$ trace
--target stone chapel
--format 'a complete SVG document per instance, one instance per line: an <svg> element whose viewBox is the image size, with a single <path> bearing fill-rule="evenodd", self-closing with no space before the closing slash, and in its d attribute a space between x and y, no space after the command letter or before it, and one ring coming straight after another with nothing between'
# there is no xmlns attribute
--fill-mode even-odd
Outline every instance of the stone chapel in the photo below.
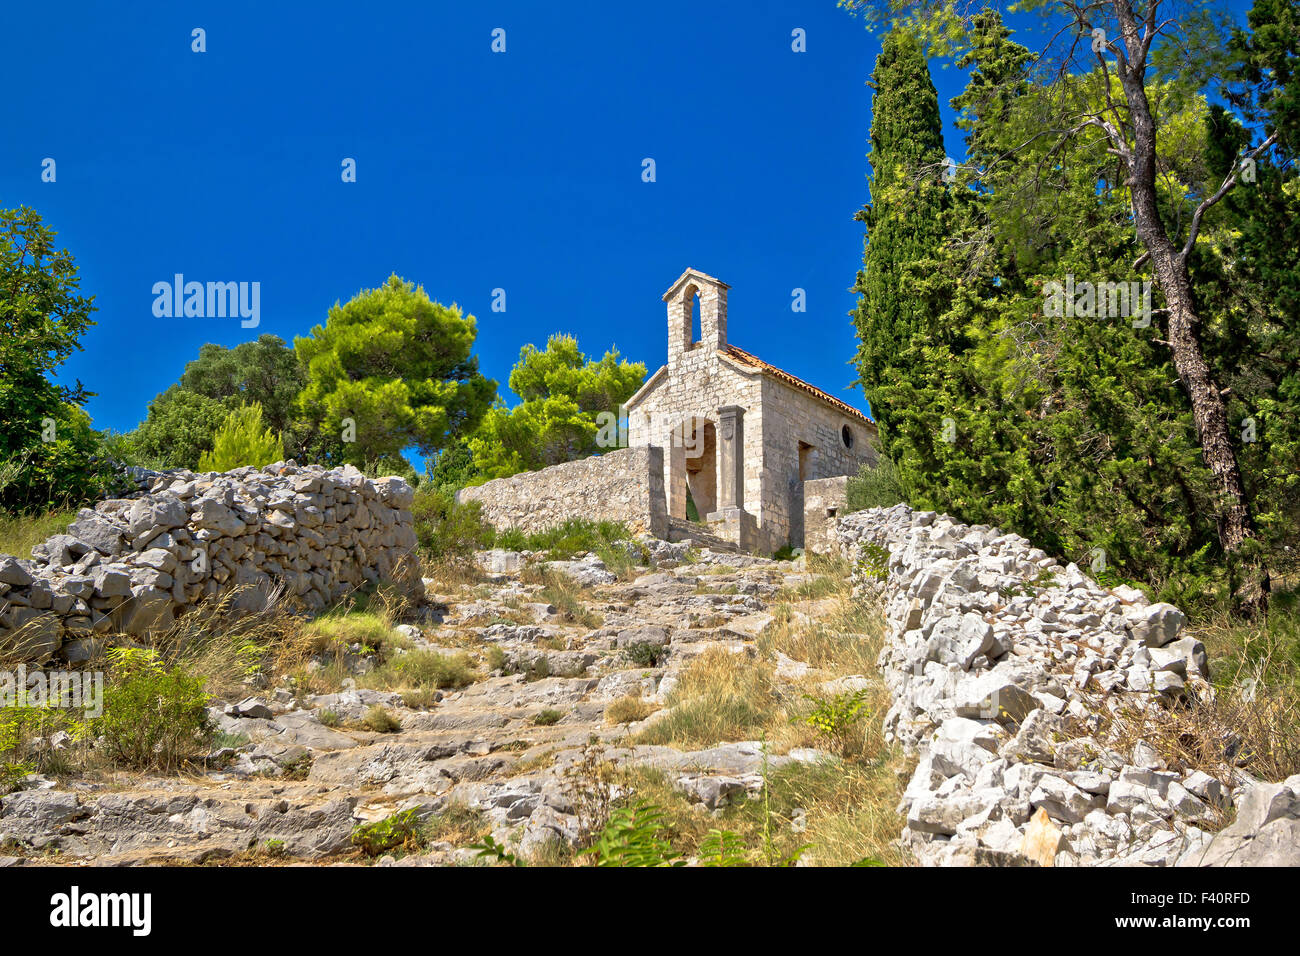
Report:
<svg viewBox="0 0 1300 956"><path fill-rule="evenodd" d="M628 445L662 447L665 492L669 519L706 521L713 533L751 551L772 552L785 545L804 545L804 482L856 474L863 464L875 464L876 425L867 416L841 400L728 342L727 283L693 269L687 269L662 296L667 305L668 333L667 362L627 401Z"/></svg>

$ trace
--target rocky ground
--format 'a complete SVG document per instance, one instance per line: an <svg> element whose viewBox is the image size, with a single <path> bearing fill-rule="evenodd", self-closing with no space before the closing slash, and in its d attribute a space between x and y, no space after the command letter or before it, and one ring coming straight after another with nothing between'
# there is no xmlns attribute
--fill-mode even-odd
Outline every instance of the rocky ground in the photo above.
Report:
<svg viewBox="0 0 1300 956"><path fill-rule="evenodd" d="M761 789L764 754L757 741L725 741L695 750L627 743L643 725L663 717L668 695L689 663L712 648L753 656L756 638L771 620L770 603L780 589L809 579L795 564L652 541L653 565L621 582L594 556L550 566L584 587L583 620L537 598L541 585L523 583L524 559L512 551L480 555L487 579L449 594L430 594L440 611L437 623L400 625L411 649L470 654L483 678L462 689L439 692L428 706L408 707L400 693L360 689L349 679L340 692L296 699L289 687L271 687L249 700L213 702L212 714L227 745L210 755L210 769L176 777L104 773L60 780L40 779L0 800L0 853L5 864L99 864L308 861L360 861L350 841L356 826L414 808L420 817L443 819L455 807L466 828L400 859L402 865L475 863L478 854L462 845L488 832L521 856L538 859L580 838L594 765L641 765L659 769L705 813L741 793ZM605 714L611 702L630 697L641 702L631 716L650 715L639 722L612 724ZM367 712L377 704L394 716L401 729L384 733L360 729ZM769 769L826 756L813 749L769 754ZM349 662L359 675L371 665L362 653Z"/></svg>
<svg viewBox="0 0 1300 956"><path fill-rule="evenodd" d="M1256 776L1247 741L1190 718L1215 704L1205 649L1185 628L1181 613L1127 588L1108 589L1016 537L900 507L848 515L836 532L852 563L780 561L646 538L630 549L647 564L615 573L593 554L562 562L508 550L480 553L478 573L457 583L426 579L429 603L387 655L438 653L464 662L469 677L442 691L415 694L363 688L381 660L358 645L344 657L345 675L329 693L308 693L280 677L251 696L213 702L219 737L205 764L179 777L101 771L33 780L0 800L0 865L297 862L411 866L482 863L474 846L490 836L523 860L564 863L599 830L613 800L635 794L648 773L679 802L700 826L736 825L745 807L762 806L781 774L801 774L793 802L748 831L752 861L764 859L751 843L763 826L784 828L788 848L806 842L800 864L877 859L927 865L1294 865L1300 833L1300 776L1269 782ZM857 692L869 701L870 742L807 730L808 700L851 705ZM681 729L690 702L680 691L715 661L752 662L751 687L725 686ZM408 813L428 828L419 845L366 856L355 847L357 828ZM741 714L730 723L709 721L708 708ZM1186 740L1198 733L1205 752L1193 760Z"/></svg>

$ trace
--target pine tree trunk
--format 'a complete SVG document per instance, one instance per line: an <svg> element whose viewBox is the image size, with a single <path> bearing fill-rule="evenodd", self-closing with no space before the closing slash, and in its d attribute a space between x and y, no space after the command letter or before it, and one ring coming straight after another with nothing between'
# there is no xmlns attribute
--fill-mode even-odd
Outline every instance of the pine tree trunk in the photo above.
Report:
<svg viewBox="0 0 1300 956"><path fill-rule="evenodd" d="M1200 323L1187 264L1166 229L1159 212L1156 188L1155 126L1143 84L1142 71L1131 68L1120 73L1134 131L1134 140L1128 166L1136 232L1154 268L1155 280L1164 295L1168 314L1168 336L1175 370L1189 398L1203 457L1215 481L1217 534L1222 548L1228 555L1239 555L1247 541L1255 536L1251 512L1231 436L1224 400L1205 358L1199 337ZM1243 557L1244 580L1239 594L1244 612L1253 615L1266 610L1269 585L1267 571L1254 556Z"/></svg>

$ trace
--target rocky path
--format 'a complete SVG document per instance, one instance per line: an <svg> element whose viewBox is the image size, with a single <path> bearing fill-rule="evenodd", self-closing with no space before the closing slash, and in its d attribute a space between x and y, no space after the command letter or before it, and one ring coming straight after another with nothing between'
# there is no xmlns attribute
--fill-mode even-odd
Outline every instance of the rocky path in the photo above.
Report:
<svg viewBox="0 0 1300 956"><path fill-rule="evenodd" d="M662 707L685 666L712 647L753 655L755 639L771 619L771 602L781 588L808 578L792 564L705 550L688 562L686 545L658 543L658 567L620 583L595 559L558 564L555 569L586 585L587 611L601 620L577 623L535 597L539 586L522 583L517 570L489 575L489 582L456 596L441 596L448 610L440 625L404 629L416 648L469 653L485 678L459 690L444 692L427 708L409 708L398 693L351 689L298 701L283 687L256 699L213 709L224 740L238 742L215 755L211 771L180 777L126 775L47 781L0 800L0 854L7 865L48 863L112 865L281 859L322 862L357 860L350 843L355 827L411 808L426 817L456 805L480 812L478 825L522 855L535 856L562 841L575 841L585 821L573 769L597 752L601 761L647 765L665 771L695 800L713 808L735 791L760 787L763 753L755 742L718 741L716 746L694 751L626 743L642 724L609 724L605 711L612 701L632 696L649 712ZM477 855L449 838L401 861L404 865L469 863ZM383 734L355 728L375 704L396 716L401 730ZM771 765L819 756L814 750L772 757ZM488 562L513 567L516 558L497 555Z"/></svg>

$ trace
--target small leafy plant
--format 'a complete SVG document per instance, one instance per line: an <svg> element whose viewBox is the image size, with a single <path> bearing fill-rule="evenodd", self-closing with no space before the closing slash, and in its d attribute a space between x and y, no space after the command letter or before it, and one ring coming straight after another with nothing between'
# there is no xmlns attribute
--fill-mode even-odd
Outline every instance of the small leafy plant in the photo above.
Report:
<svg viewBox="0 0 1300 956"><path fill-rule="evenodd" d="M664 813L660 808L642 800L634 806L620 808L612 813L608 822L592 847L581 852L595 857L597 867L681 867L686 863L675 853L670 843L662 837Z"/></svg>
<svg viewBox="0 0 1300 956"><path fill-rule="evenodd" d="M887 549L873 543L867 543L862 546L861 555L858 562L858 569L869 578L883 580L888 577L888 569L891 555Z"/></svg>
<svg viewBox="0 0 1300 956"><path fill-rule="evenodd" d="M351 836L351 842L367 856L376 857L395 849L420 849L424 843L424 831L416 809L412 808L380 820L358 826Z"/></svg>
<svg viewBox="0 0 1300 956"><path fill-rule="evenodd" d="M103 740L108 755L117 763L134 768L173 769L210 743L213 730L207 712L209 697L204 690L204 680L180 665L167 666L155 652L143 649L117 648L109 652L109 678L104 689L103 714L94 720L94 730Z"/></svg>
<svg viewBox="0 0 1300 956"><path fill-rule="evenodd" d="M629 661L639 666L649 668L657 667L667 655L667 648L650 642L635 642L625 647L624 652Z"/></svg>
<svg viewBox="0 0 1300 956"><path fill-rule="evenodd" d="M513 867L520 867L525 865L516 854L509 852L506 847L489 835L485 835L480 842L469 845L468 849L478 851L477 856L482 859L487 859Z"/></svg>
<svg viewBox="0 0 1300 956"><path fill-rule="evenodd" d="M714 828L702 841L699 852L702 865L708 867L734 867L745 866L747 862L745 845L741 837L734 832Z"/></svg>
<svg viewBox="0 0 1300 956"><path fill-rule="evenodd" d="M811 695L804 696L814 704L814 708L802 721L817 731L840 756L848 756L853 750L854 731L861 720L869 714L866 688L860 690L841 693L828 698Z"/></svg>

